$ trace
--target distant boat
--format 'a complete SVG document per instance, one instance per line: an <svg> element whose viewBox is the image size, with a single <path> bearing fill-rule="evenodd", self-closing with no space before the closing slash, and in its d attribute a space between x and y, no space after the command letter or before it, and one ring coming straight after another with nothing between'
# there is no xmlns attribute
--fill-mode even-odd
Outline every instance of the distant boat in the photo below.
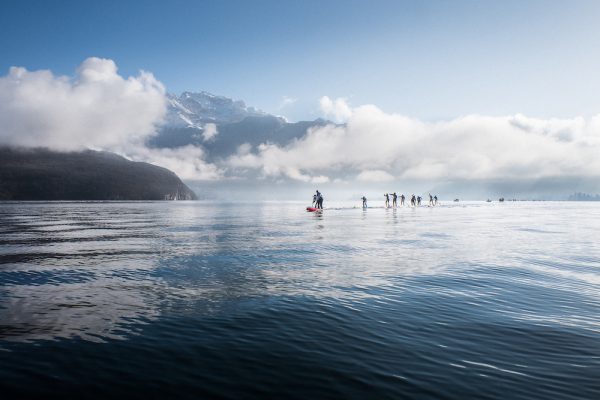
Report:
<svg viewBox="0 0 600 400"><path fill-rule="evenodd" d="M453 200L455 201L453 202L459 202L459 199L457 198Z"/></svg>
<svg viewBox="0 0 600 400"><path fill-rule="evenodd" d="M492 202L492 200L491 199L487 199L486 202Z"/></svg>
<svg viewBox="0 0 600 400"><path fill-rule="evenodd" d="M505 200L503 197L499 199L499 202L504 202Z"/></svg>

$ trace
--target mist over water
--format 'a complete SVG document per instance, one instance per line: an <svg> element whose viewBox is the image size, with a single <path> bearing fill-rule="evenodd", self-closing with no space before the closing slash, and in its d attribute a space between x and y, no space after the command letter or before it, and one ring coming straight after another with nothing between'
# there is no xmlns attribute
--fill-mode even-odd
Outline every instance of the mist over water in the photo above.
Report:
<svg viewBox="0 0 600 400"><path fill-rule="evenodd" d="M434 208L358 209L355 203L327 203L323 214L307 213L303 202L218 203L214 202L0 203L0 387L7 393L146 397L174 395L181 397L259 398L269 396L288 398L472 398L563 399L600 398L600 246L597 239L600 204L577 202L446 203Z"/></svg>

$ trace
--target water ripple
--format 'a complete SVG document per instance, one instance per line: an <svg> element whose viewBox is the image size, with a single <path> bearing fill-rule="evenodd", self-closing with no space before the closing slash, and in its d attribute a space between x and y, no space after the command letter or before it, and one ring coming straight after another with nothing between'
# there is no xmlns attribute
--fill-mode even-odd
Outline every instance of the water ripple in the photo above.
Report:
<svg viewBox="0 0 600 400"><path fill-rule="evenodd" d="M555 398L559 399L600 398L600 246L595 242L600 205L564 203L450 204L435 208L363 209L340 203L320 214L306 213L302 203L219 204L207 202L107 202L25 203L13 202L0 205L0 388L22 395L81 394L93 389L94 396L260 398L507 398L507 387L514 399Z"/></svg>

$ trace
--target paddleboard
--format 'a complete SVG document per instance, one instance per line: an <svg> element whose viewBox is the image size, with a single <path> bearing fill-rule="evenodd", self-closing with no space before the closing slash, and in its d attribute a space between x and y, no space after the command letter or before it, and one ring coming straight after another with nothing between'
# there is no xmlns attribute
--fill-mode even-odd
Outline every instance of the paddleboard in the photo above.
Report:
<svg viewBox="0 0 600 400"><path fill-rule="evenodd" d="M320 209L313 207L306 207L306 210L309 212L315 212L320 210Z"/></svg>

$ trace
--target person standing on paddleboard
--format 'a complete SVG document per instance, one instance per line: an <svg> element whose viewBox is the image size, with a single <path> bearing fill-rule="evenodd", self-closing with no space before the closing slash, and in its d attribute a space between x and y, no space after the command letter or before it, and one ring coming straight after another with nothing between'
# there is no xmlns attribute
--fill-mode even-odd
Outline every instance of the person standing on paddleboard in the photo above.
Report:
<svg viewBox="0 0 600 400"><path fill-rule="evenodd" d="M385 201L385 207L388 208L389 208L390 203L389 202L389 195L387 192L385 195L384 193Z"/></svg>
<svg viewBox="0 0 600 400"><path fill-rule="evenodd" d="M438 199L436 194L434 197L434 205L438 205Z"/></svg>
<svg viewBox="0 0 600 400"><path fill-rule="evenodd" d="M317 199L316 208L321 209L323 209L323 197L321 193L317 190L316 193Z"/></svg>
<svg viewBox="0 0 600 400"><path fill-rule="evenodd" d="M433 197L430 193L429 196L429 205L432 206L434 205L433 201Z"/></svg>
<svg viewBox="0 0 600 400"><path fill-rule="evenodd" d="M404 206L405 197L402 193L400 197L401 201L401 206Z"/></svg>
<svg viewBox="0 0 600 400"><path fill-rule="evenodd" d="M421 204L421 200L423 199L419 196L417 196L417 205L420 206Z"/></svg>
<svg viewBox="0 0 600 400"><path fill-rule="evenodd" d="M367 199L364 195L362 198L362 206L363 208L367 208Z"/></svg>
<svg viewBox="0 0 600 400"><path fill-rule="evenodd" d="M392 203L394 208L398 207L397 206L397 197L398 197L395 191L392 195L393 201Z"/></svg>

